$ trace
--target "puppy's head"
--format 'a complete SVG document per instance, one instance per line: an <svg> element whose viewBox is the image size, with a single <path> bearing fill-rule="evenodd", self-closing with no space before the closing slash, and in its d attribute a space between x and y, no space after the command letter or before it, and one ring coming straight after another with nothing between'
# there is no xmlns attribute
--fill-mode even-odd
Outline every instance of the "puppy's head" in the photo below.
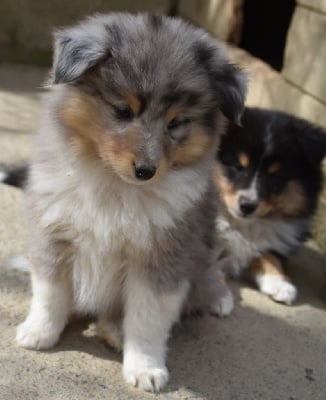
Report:
<svg viewBox="0 0 326 400"><path fill-rule="evenodd" d="M238 122L243 110L246 81L244 74L228 62L221 46L203 31L192 27L178 19L146 14L133 15L127 14L111 14L91 18L74 27L58 31L55 36L54 83L64 85L65 95L57 110L60 119L66 127L76 150L97 157L125 181L136 184L156 181L170 170L191 166L214 154L226 118Z"/></svg>
<svg viewBox="0 0 326 400"><path fill-rule="evenodd" d="M265 218L277 216L288 217L299 217L311 215L315 209L322 182L321 163L326 151L326 132L321 128L315 126L304 120L279 112L247 108L244 114L242 122L243 128L231 125L221 141L221 145L218 154L218 164L216 170L215 181L219 189L221 196L229 211L235 217L243 218L258 217Z"/></svg>

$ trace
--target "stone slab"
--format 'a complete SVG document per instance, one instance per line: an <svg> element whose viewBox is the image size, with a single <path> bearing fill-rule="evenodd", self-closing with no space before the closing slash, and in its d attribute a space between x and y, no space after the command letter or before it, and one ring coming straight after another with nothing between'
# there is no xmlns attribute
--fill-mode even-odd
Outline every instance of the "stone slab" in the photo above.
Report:
<svg viewBox="0 0 326 400"><path fill-rule="evenodd" d="M326 127L326 108L324 104L308 94L304 92L288 81L280 74L274 70L267 64L260 60L252 56L248 53L238 48L230 47L229 54L231 59L249 73L249 89L247 97L247 104L250 106L257 106L275 109L291 113L299 117L305 118L322 126Z"/></svg>
<svg viewBox="0 0 326 400"><path fill-rule="evenodd" d="M313 9L318 12L325 13L326 13L326 0L296 0L296 2L300 5L305 6L309 8Z"/></svg>
<svg viewBox="0 0 326 400"><path fill-rule="evenodd" d="M0 64L0 136L1 140L0 155L0 163L18 163L29 158L31 150L31 136L36 131L38 124L41 98L46 93L42 87L48 72L46 69L34 67L32 68L19 65Z"/></svg>
<svg viewBox="0 0 326 400"><path fill-rule="evenodd" d="M302 7L297 7L294 14L287 37L283 71L285 78L326 104L326 81L325 77L326 65L326 14L320 14Z"/></svg>
<svg viewBox="0 0 326 400"><path fill-rule="evenodd" d="M179 15L193 22L195 25L203 27L216 37L229 42L236 43L240 40L239 23L241 23L241 7L243 0L209 0L205 1L197 0L180 0L179 2L178 11Z"/></svg>
<svg viewBox="0 0 326 400"><path fill-rule="evenodd" d="M52 39L51 32L56 28L74 23L84 17L99 12L124 11L136 12L143 11L152 11L160 13L166 13L170 10L171 0L70 0L65 2L60 0L45 1L41 0L21 1L1 0L0 5L0 61L15 62L44 65L50 65L52 56L51 53Z"/></svg>

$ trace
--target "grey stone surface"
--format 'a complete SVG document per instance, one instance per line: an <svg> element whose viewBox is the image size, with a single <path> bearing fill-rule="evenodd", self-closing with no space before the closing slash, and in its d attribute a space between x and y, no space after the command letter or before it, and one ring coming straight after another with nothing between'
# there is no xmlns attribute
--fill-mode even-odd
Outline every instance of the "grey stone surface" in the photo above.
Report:
<svg viewBox="0 0 326 400"><path fill-rule="evenodd" d="M326 13L326 0L296 0L296 1L298 4L322 13Z"/></svg>
<svg viewBox="0 0 326 400"><path fill-rule="evenodd" d="M157 396L141 393L126 386L121 376L121 356L108 349L94 334L92 320L76 319L70 323L60 342L54 349L44 352L36 352L19 348L14 344L15 327L27 314L30 292L27 274L10 270L3 258L21 251L26 239L23 220L19 211L20 194L17 189L0 187L1 207L0 253L2 260L0 265L0 326L2 339L0 345L0 398L10 400L42 399L46 400L67 399L151 399L227 399L247 400L260 399L282 399L323 400L326 395L324 359L326 355L326 331L325 302L322 297L321 280L322 265L320 255L311 249L307 249L289 269L300 289L300 296L297 305L290 307L276 304L244 285L233 285L236 296L236 311L227 319L217 319L210 317L188 319L174 330L170 343L168 362L171 373L171 380L165 392Z"/></svg>
<svg viewBox="0 0 326 400"><path fill-rule="evenodd" d="M202 26L215 36L226 41L229 41L237 44L240 39L240 30L242 19L242 14L241 7L244 0L209 0L205 1L197 0L180 0L178 10L179 15L193 22L195 25Z"/></svg>
<svg viewBox="0 0 326 400"><path fill-rule="evenodd" d="M232 60L242 66L249 74L249 89L247 99L247 104L253 106L258 106L276 109L294 114L300 117L305 118L326 127L326 107L321 101L304 92L287 80L279 73L272 69L269 65L238 48L230 48L229 54Z"/></svg>
<svg viewBox="0 0 326 400"><path fill-rule="evenodd" d="M65 331L60 342L54 349L43 352L30 351L17 347L14 342L15 328L26 316L30 299L29 276L25 273L11 270L6 260L8 256L23 253L26 243L26 228L21 209L21 191L0 184L0 330L1 334L0 351L0 398L8 400L63 400L114 399L211 400L268 400L273 399L322 400L326 398L326 372L325 368L326 344L325 292L322 287L323 258L314 246L306 247L289 266L289 273L299 288L299 300L292 308L274 303L244 284L232 286L236 297L236 309L228 319L217 319L212 317L194 318L185 321L174 330L169 346L168 365L171 372L171 380L165 392L159 395L144 394L126 386L121 375L121 356L108 349L95 335L91 319L74 319ZM26 135L26 142L16 139L16 132L12 133L11 161L15 161L28 156L30 149L24 149L35 127L38 107L38 91L33 90L34 85L38 86L42 81L45 71L32 69L23 70L0 66L1 77L6 70L6 82L0 81L0 95L6 105L6 95L13 99L11 111L6 110L6 124L0 129L0 160L7 159L8 147L4 151L2 144L9 126L15 123L15 130L20 131L18 113L36 116L24 119L21 129ZM2 107L0 107L0 122L4 116ZM37 104L36 109L32 105L34 100ZM17 97L10 97L14 92Z"/></svg>
<svg viewBox="0 0 326 400"><path fill-rule="evenodd" d="M149 10L161 13L166 13L170 10L171 0L71 0L67 1L57 0L48 1L38 0L1 0L0 5L0 61L15 62L20 62L33 64L46 65L50 64L51 58L51 48L52 40L51 33L53 29L65 25L71 24L86 16L99 12L122 11L136 12Z"/></svg>
<svg viewBox="0 0 326 400"><path fill-rule="evenodd" d="M6 163L19 162L28 158L31 150L31 135L36 129L38 123L41 97L46 92L42 88L48 70L34 67L32 68L19 65L0 64L0 132L1 138L0 159L0 163Z"/></svg>
<svg viewBox="0 0 326 400"><path fill-rule="evenodd" d="M297 7L293 16L287 38L284 62L283 74L288 80L326 104L326 81L325 77L326 65L326 14L320 14L308 9L301 7Z"/></svg>

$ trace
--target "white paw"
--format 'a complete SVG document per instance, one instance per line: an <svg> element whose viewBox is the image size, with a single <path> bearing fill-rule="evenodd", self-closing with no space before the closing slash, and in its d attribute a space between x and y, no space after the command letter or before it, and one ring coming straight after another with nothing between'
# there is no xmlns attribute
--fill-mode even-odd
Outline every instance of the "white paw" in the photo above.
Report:
<svg viewBox="0 0 326 400"><path fill-rule="evenodd" d="M17 328L16 336L16 340L19 345L26 348L39 350L43 349L47 349L52 347L56 344L59 339L60 333L58 330L48 329L43 325L39 323L32 322L27 319L24 323L20 324Z"/></svg>
<svg viewBox="0 0 326 400"><path fill-rule="evenodd" d="M290 305L294 302L297 296L297 289L293 284L286 280L282 276L276 275L264 275L257 278L257 281L260 291L270 296L275 301L284 303Z"/></svg>
<svg viewBox="0 0 326 400"><path fill-rule="evenodd" d="M159 393L166 384L168 380L169 376L168 370L164 367L158 368L128 368L128 366L124 366L123 370L123 374L126 382L137 388L146 391Z"/></svg>
<svg viewBox="0 0 326 400"><path fill-rule="evenodd" d="M216 315L220 317L225 317L229 315L233 311L234 307L234 300L232 292L228 289L227 290L223 295L216 299L215 303L211 305L209 310L211 314Z"/></svg>

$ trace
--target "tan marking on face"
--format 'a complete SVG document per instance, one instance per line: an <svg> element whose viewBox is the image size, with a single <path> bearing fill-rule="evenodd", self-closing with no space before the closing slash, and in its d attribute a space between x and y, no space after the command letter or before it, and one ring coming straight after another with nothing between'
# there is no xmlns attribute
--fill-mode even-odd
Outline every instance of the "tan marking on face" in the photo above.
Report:
<svg viewBox="0 0 326 400"><path fill-rule="evenodd" d="M162 155L158 163L156 172L153 178L147 181L140 181L135 177L134 166L134 162L142 154L139 154L139 144L142 138L142 133L139 127L135 123L131 122L126 128L122 134L116 134L103 120L100 111L102 105L99 100L73 89L59 110L58 114L69 130L69 138L71 145L72 154L89 158L99 159L106 165L111 166L116 173L125 180L132 183L141 184L151 183L156 181L166 172L170 165L167 161L162 149ZM130 106L136 111L138 106L135 99L131 100Z"/></svg>
<svg viewBox="0 0 326 400"><path fill-rule="evenodd" d="M278 195L273 195L269 201L261 201L257 209L256 214L260 217L265 217L275 215L280 215L288 217L294 217L299 216L305 211L307 204L307 199L304 194L303 190L298 182L294 181L290 181L283 192Z"/></svg>
<svg viewBox="0 0 326 400"><path fill-rule="evenodd" d="M72 135L69 137L70 141L71 151L74 156L78 156L82 154L92 158L96 156L97 152L96 148L96 144L90 139L86 136Z"/></svg>
<svg viewBox="0 0 326 400"><path fill-rule="evenodd" d="M135 158L135 151L137 144L139 140L139 132L132 129L128 129L124 134L120 136L112 134L110 135L103 135L99 138L99 142L98 151L100 156L102 160L109 163L118 174L123 176L127 178L134 179L134 169L133 165Z"/></svg>
<svg viewBox="0 0 326 400"><path fill-rule="evenodd" d="M98 100L93 97L77 91L72 91L64 103L59 111L59 115L65 124L69 129L71 147L73 154L80 156L82 155L102 160L106 165L109 164L117 173L134 179L133 162L135 155L135 149L139 140L140 132L135 129L131 124L123 135L116 135L103 121L99 110L101 106Z"/></svg>
<svg viewBox="0 0 326 400"><path fill-rule="evenodd" d="M167 124L180 115L185 111L185 108L183 106L176 104L177 105L172 105L168 110L164 117L165 123Z"/></svg>
<svg viewBox="0 0 326 400"><path fill-rule="evenodd" d="M283 272L281 261L277 257L270 253L264 253L259 257L253 260L250 264L248 268L249 273L251 278L255 279L257 276L268 275L282 276L286 281L288 278Z"/></svg>
<svg viewBox="0 0 326 400"><path fill-rule="evenodd" d="M132 125L125 131L123 135L110 135L109 137L105 137L103 143L101 143L99 151L101 156L104 160L108 160L118 174L122 175L129 180L131 179L133 183L144 184L156 182L166 173L169 167L169 164L163 151L156 165L155 164L156 170L155 175L149 180L142 181L137 179L135 176L134 166L134 162L142 158L142 154L139 150L139 144L142 139L142 132Z"/></svg>
<svg viewBox="0 0 326 400"><path fill-rule="evenodd" d="M295 181L291 181L287 186L286 190L282 194L277 197L277 207L282 211L283 215L290 216L297 216L301 214L305 209L307 205L307 199L300 184Z"/></svg>
<svg viewBox="0 0 326 400"><path fill-rule="evenodd" d="M205 155L207 155L212 148L215 148L216 144L216 138L209 135L202 129L198 126L194 126L190 131L189 136L185 140L178 144L174 150L170 153L171 160L171 164L175 167L180 167L194 164L201 160Z"/></svg>
<svg viewBox="0 0 326 400"><path fill-rule="evenodd" d="M96 144L97 139L105 129L99 115L98 109L99 105L98 101L93 97L80 92L76 90L71 90L65 101L61 104L61 108L58 110L58 114L61 119L68 128L72 147L77 151L88 150Z"/></svg>
<svg viewBox="0 0 326 400"><path fill-rule="evenodd" d="M243 168L247 168L248 167L250 163L250 159L247 153L241 152L238 155L238 159L240 164Z"/></svg>
<svg viewBox="0 0 326 400"><path fill-rule="evenodd" d="M268 216L272 214L274 209L273 204L272 202L268 202L263 200L261 201L260 201L256 210L256 215L259 217L263 218Z"/></svg>
<svg viewBox="0 0 326 400"><path fill-rule="evenodd" d="M268 174L274 174L279 171L281 167L280 163L275 162L275 163L270 164L267 169Z"/></svg>
<svg viewBox="0 0 326 400"><path fill-rule="evenodd" d="M138 115L140 111L141 107L141 103L139 98L135 95L131 93L128 93L124 98L126 103L130 108L133 111L134 115Z"/></svg>
<svg viewBox="0 0 326 400"><path fill-rule="evenodd" d="M224 203L227 207L235 209L237 208L238 198L237 193L234 187L223 174L221 164L216 164L213 174L213 180L218 193L219 197Z"/></svg>

